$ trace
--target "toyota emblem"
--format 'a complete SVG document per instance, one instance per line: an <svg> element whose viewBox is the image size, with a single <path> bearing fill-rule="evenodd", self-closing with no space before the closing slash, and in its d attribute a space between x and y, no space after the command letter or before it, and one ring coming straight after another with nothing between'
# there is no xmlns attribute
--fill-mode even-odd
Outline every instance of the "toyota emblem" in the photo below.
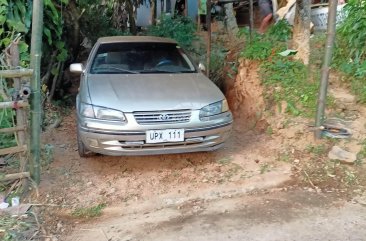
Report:
<svg viewBox="0 0 366 241"><path fill-rule="evenodd" d="M159 119L163 121L169 120L170 118L171 117L167 114L161 114L160 116L159 114Z"/></svg>

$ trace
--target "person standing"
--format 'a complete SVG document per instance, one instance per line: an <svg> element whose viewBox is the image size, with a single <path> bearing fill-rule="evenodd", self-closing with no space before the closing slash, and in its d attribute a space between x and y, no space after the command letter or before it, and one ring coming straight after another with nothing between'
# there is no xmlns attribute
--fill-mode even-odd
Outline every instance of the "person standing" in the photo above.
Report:
<svg viewBox="0 0 366 241"><path fill-rule="evenodd" d="M259 30L259 33L263 34L268 28L273 18L273 7L272 0L260 0L258 1L260 13L262 19Z"/></svg>
<svg viewBox="0 0 366 241"><path fill-rule="evenodd" d="M177 0L175 6L175 11L177 15L179 15L184 16L185 6L185 0Z"/></svg>

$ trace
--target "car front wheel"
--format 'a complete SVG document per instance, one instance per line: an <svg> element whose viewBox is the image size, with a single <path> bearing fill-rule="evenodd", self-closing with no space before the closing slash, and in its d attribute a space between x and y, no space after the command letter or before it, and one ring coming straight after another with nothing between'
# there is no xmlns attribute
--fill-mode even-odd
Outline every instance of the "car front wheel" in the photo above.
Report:
<svg viewBox="0 0 366 241"><path fill-rule="evenodd" d="M78 130L77 132L77 136L78 150L79 156L84 158L85 157L89 157L93 155L93 152L92 152L86 148L80 137L80 134Z"/></svg>

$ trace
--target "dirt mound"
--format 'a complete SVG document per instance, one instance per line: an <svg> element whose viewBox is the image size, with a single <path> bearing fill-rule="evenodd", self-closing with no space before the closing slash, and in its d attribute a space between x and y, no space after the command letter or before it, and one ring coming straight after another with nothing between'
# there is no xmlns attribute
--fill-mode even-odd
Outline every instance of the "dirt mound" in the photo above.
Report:
<svg viewBox="0 0 366 241"><path fill-rule="evenodd" d="M246 130L254 128L261 131L265 131L268 126L267 122L263 119L263 113L265 109L265 105L263 97L263 87L261 83L260 79L258 75L259 71L259 64L256 62L248 60L240 59L239 62L238 73L236 78L234 82L228 87L227 96L228 102L236 120L237 127L242 130Z"/></svg>

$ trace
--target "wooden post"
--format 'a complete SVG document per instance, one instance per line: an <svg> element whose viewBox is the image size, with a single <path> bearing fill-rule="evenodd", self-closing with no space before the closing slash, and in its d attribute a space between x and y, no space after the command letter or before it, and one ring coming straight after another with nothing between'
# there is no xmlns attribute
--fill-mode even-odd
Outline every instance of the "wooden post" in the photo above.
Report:
<svg viewBox="0 0 366 241"><path fill-rule="evenodd" d="M16 38L11 44L10 47L10 52L12 67L18 67L20 61L19 46L18 46L20 38ZM16 126L25 126L26 124L25 110L22 108L16 108ZM19 130L19 131L15 133L16 138L18 146L24 146L26 143L26 135L24 130ZM26 156L23 151L19 153L20 159L20 172L25 171L27 163ZM19 77L17 77L13 79L13 86L16 92L20 92L22 87L21 80Z"/></svg>
<svg viewBox="0 0 366 241"><path fill-rule="evenodd" d="M206 4L207 8L206 16L207 34L207 64L206 69L207 73L206 73L208 78L210 73L210 68L211 50L211 0L207 0Z"/></svg>
<svg viewBox="0 0 366 241"><path fill-rule="evenodd" d="M188 0L185 0L185 6L184 4L185 7L184 12L184 16L188 16Z"/></svg>
<svg viewBox="0 0 366 241"><path fill-rule="evenodd" d="M253 14L253 0L250 0L249 3L249 10L250 24L249 29L250 33L249 31L250 35L250 42L252 42L253 38L254 25Z"/></svg>
<svg viewBox="0 0 366 241"><path fill-rule="evenodd" d="M197 31L198 33L201 29L201 25L200 27L201 23L200 21L201 5L201 0L197 0L198 5L197 20Z"/></svg>

